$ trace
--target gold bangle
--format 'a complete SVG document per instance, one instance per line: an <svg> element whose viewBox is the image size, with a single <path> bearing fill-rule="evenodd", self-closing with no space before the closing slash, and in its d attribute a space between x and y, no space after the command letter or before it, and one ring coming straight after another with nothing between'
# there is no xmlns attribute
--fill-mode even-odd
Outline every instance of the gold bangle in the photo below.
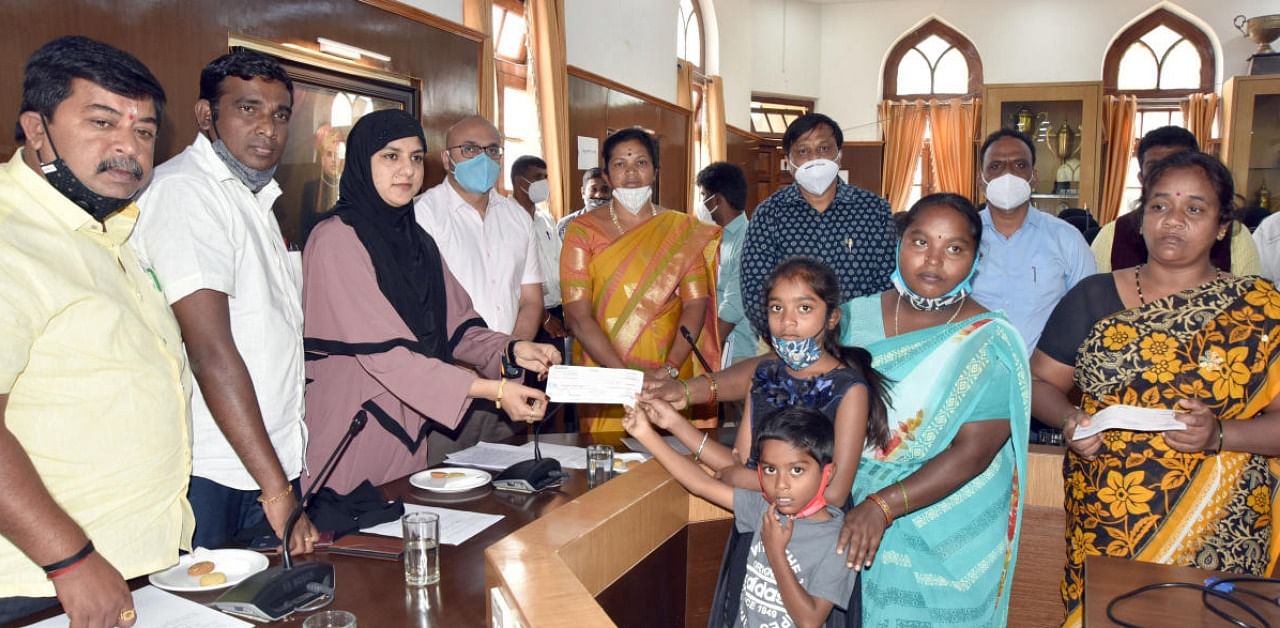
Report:
<svg viewBox="0 0 1280 628"><path fill-rule="evenodd" d="M683 380L676 380L682 385L685 397L686 403L686 408L692 407L692 402L690 389L687 381Z"/></svg>
<svg viewBox="0 0 1280 628"><path fill-rule="evenodd" d="M506 378L500 378L500 380L495 400L495 404L500 411L502 408L502 401L503 391L505 384Z"/></svg>
<svg viewBox="0 0 1280 628"><path fill-rule="evenodd" d="M710 404L715 404L718 398L718 385L713 373L708 372L706 375L709 383L710 398L708 402Z"/></svg>
<svg viewBox="0 0 1280 628"><path fill-rule="evenodd" d="M899 481L898 483L903 499L903 515L907 514L910 510L908 504L908 495L903 482Z"/></svg>
<svg viewBox="0 0 1280 628"><path fill-rule="evenodd" d="M890 508L886 501L876 493L872 493L866 498L876 504L883 512L887 527L892 526L893 519Z"/></svg>
<svg viewBox="0 0 1280 628"><path fill-rule="evenodd" d="M258 502L263 505L274 503L290 495L293 491L293 485L289 484L286 490L269 498L265 498L260 494L257 498Z"/></svg>

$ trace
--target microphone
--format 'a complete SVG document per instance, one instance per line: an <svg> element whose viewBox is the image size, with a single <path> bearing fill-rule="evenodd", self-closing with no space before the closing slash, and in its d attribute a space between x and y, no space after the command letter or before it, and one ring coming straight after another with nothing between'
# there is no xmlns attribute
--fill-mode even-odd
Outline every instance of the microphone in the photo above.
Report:
<svg viewBox="0 0 1280 628"><path fill-rule="evenodd" d="M702 354L698 348L696 340L686 326L680 325L680 331L683 337L690 346L695 356L703 367L705 371L709 373L713 371L711 366Z"/></svg>
<svg viewBox="0 0 1280 628"><path fill-rule="evenodd" d="M259 621L277 621L299 610L312 611L327 605L334 599L335 573L333 565L327 562L315 561L294 565L289 548L289 539L307 504L319 488L323 487L355 437L367 424L367 411L363 408L353 417L350 427L317 475L316 481L304 493L287 521L282 542L282 564L254 574L226 592L210 605L229 614L242 616Z"/></svg>

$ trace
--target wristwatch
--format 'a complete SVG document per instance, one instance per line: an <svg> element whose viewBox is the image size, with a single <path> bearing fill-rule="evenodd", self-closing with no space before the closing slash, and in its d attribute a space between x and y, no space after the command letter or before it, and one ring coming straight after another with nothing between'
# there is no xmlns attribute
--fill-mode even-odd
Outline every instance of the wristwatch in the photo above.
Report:
<svg viewBox="0 0 1280 628"><path fill-rule="evenodd" d="M680 373L678 369L670 364L663 364L663 367L672 379L679 379Z"/></svg>
<svg viewBox="0 0 1280 628"><path fill-rule="evenodd" d="M524 369L517 364L514 350L515 344L519 341L513 340L508 344L504 353L501 359L501 368L502 376L509 379L517 379L522 378Z"/></svg>

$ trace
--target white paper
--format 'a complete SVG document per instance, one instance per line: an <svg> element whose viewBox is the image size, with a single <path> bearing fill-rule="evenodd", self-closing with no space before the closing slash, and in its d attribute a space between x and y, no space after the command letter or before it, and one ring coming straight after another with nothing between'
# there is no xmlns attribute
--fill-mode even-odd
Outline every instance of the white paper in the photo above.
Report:
<svg viewBox="0 0 1280 628"><path fill-rule="evenodd" d="M134 628L230 628L251 627L251 624L176 595L164 591L152 586L147 586L132 592L134 606L137 612L137 618ZM64 614L32 625L32 628L59 628L69 626L69 618Z"/></svg>
<svg viewBox="0 0 1280 628"><path fill-rule="evenodd" d="M689 449L674 436L668 435L663 437L664 441L673 449L678 453L682 455L688 455L692 453ZM622 438L622 443L633 451L643 453L649 455L653 455L638 440L629 436Z"/></svg>
<svg viewBox="0 0 1280 628"><path fill-rule="evenodd" d="M498 515L405 503L405 514L424 512L434 513L440 516L440 543L447 545L459 545L502 519L503 515ZM400 521L396 520L360 530L364 533L403 538L403 529Z"/></svg>
<svg viewBox="0 0 1280 628"><path fill-rule="evenodd" d="M501 471L516 463L531 459L532 453L517 446L482 442L469 448L455 452L446 455L445 462L451 465L467 466L490 470Z"/></svg>
<svg viewBox="0 0 1280 628"><path fill-rule="evenodd" d="M1124 429L1150 432L1172 430L1186 430L1186 425L1175 418L1176 413L1172 410L1147 408L1125 405L1112 405L1093 415L1089 426L1077 428L1074 434L1073 440L1079 440L1109 429Z"/></svg>
<svg viewBox="0 0 1280 628"><path fill-rule="evenodd" d="M577 136L577 156L578 170L586 170L600 166L599 159L599 138L583 136Z"/></svg>
<svg viewBox="0 0 1280 628"><path fill-rule="evenodd" d="M555 365L550 368L547 380L546 392L551 401L562 403L584 403L634 405L636 396L640 393L643 385L644 375L640 370L576 366Z"/></svg>
<svg viewBox="0 0 1280 628"><path fill-rule="evenodd" d="M566 445L547 443L540 443L539 450L544 458L553 458L560 462L562 469L586 469L586 448ZM524 459L530 459L534 457L534 445L531 441L518 448L524 453Z"/></svg>

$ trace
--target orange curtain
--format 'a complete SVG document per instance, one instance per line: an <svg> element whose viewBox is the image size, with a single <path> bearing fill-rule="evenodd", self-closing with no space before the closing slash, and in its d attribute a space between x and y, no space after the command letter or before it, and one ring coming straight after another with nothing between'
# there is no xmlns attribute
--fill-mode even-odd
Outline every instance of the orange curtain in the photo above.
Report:
<svg viewBox="0 0 1280 628"><path fill-rule="evenodd" d="M719 76L709 76L704 94L705 122L703 141L707 144L710 163L727 160L727 129L724 110L724 98L723 79Z"/></svg>
<svg viewBox="0 0 1280 628"><path fill-rule="evenodd" d="M943 102L933 100L929 102L929 123L931 134L931 148L936 176L936 191L956 193L967 198L974 198L975 141L980 113L980 99L964 102L957 98Z"/></svg>
<svg viewBox="0 0 1280 628"><path fill-rule="evenodd" d="M676 105L688 110L686 140L687 144L686 157L688 179L685 183L685 204L684 211L688 212L692 209L694 201L694 181L697 174L694 170L697 164L696 153L697 149L695 128L697 112L694 108L693 87L694 76L692 66L685 61L677 61L677 92Z"/></svg>
<svg viewBox="0 0 1280 628"><path fill-rule="evenodd" d="M1105 97L1103 103L1103 126L1107 149L1104 156L1103 184L1103 195L1097 218L1100 224L1106 224L1118 217L1125 185L1128 167L1136 142L1134 126L1137 112L1137 97L1129 95Z"/></svg>
<svg viewBox="0 0 1280 628"><path fill-rule="evenodd" d="M532 67L543 148L543 157L547 164L548 179L554 183L550 188L549 206L552 214L558 218L566 213L576 182L576 172L571 166L568 118L567 73L564 0L532 0L526 3L527 20L532 58Z"/></svg>
<svg viewBox="0 0 1280 628"><path fill-rule="evenodd" d="M1219 97L1215 92L1190 94L1179 104L1184 117L1184 123L1186 127L1196 138L1202 149L1208 149L1213 139L1213 125L1219 102Z"/></svg>
<svg viewBox="0 0 1280 628"><path fill-rule="evenodd" d="M492 23L493 0L463 0L464 25L484 34L479 72L478 114L496 123L496 70L494 58L495 52L494 47Z"/></svg>
<svg viewBox="0 0 1280 628"><path fill-rule="evenodd" d="M884 138L884 163L882 177L882 189L894 211L904 211L915 173L915 169L923 144L928 108L924 101L912 102L882 101L878 107L879 117Z"/></svg>

